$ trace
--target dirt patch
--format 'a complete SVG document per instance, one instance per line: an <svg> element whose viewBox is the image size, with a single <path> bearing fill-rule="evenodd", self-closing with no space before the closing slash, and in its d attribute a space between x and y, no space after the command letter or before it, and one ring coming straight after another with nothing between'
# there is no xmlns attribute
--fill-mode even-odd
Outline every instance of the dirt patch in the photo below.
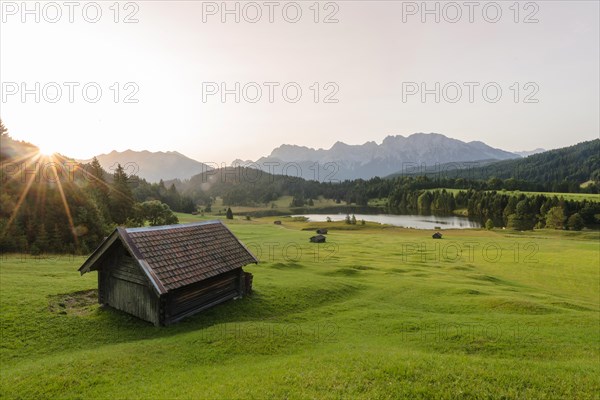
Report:
<svg viewBox="0 0 600 400"><path fill-rule="evenodd" d="M98 289L91 289L89 290L78 291L65 294L61 294L49 296L49 308L51 312L64 315L78 315L76 316L89 315L98 304Z"/></svg>

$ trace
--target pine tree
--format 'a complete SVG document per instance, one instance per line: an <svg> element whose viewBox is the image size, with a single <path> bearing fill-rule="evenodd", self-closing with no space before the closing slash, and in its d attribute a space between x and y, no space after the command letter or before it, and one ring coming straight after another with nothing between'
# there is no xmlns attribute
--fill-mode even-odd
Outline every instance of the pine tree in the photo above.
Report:
<svg viewBox="0 0 600 400"><path fill-rule="evenodd" d="M503 218L506 225L508 222L509 216L515 213L516 209L517 202L518 202L516 197L511 196L509 199L507 204L503 211Z"/></svg>
<svg viewBox="0 0 600 400"><path fill-rule="evenodd" d="M55 253L62 253L64 250L64 242L62 236L62 232L58 224L55 224L52 233L51 240L50 238L50 243L51 251Z"/></svg>
<svg viewBox="0 0 600 400"><path fill-rule="evenodd" d="M113 221L118 224L125 224L128 218L132 218L134 215L134 202L132 192L128 184L128 178L122 166L119 163L118 166L114 173L110 194L110 203L111 207L110 211Z"/></svg>
<svg viewBox="0 0 600 400"><path fill-rule="evenodd" d="M110 216L109 209L110 205L109 196L110 190L105 178L105 172L95 156L90 163L87 179L88 178L90 194L95 201L105 221L110 221Z"/></svg>
<svg viewBox="0 0 600 400"><path fill-rule="evenodd" d="M38 229L37 235L34 244L36 247L36 249L33 249L40 252L35 255L44 253L48 251L49 249L49 241L47 232L44 223L41 223Z"/></svg>
<svg viewBox="0 0 600 400"><path fill-rule="evenodd" d="M177 191L174 183L172 183L167 192L167 197L165 203L169 205L172 209L176 209L176 210L180 209L181 201L180 195Z"/></svg>
<svg viewBox="0 0 600 400"><path fill-rule="evenodd" d="M229 219L233 219L233 213L230 207L229 207L226 212L226 218Z"/></svg>
<svg viewBox="0 0 600 400"><path fill-rule="evenodd" d="M104 176L105 172L101 165L96 157L94 157L91 162L89 167L90 181L95 186L100 185L105 188L106 188Z"/></svg>
<svg viewBox="0 0 600 400"><path fill-rule="evenodd" d="M426 213L430 212L431 209L432 197L431 193L427 191L423 192L418 198L417 203L418 211L422 213Z"/></svg>
<svg viewBox="0 0 600 400"><path fill-rule="evenodd" d="M4 139L9 137L8 133L8 129L5 126L1 119L0 120L0 137Z"/></svg>

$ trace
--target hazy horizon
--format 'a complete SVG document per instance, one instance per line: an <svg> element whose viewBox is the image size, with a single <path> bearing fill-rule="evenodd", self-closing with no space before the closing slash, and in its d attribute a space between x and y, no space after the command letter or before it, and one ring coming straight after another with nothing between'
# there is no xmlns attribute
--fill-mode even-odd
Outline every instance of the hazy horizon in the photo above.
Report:
<svg viewBox="0 0 600 400"><path fill-rule="evenodd" d="M271 24L267 7L248 8L246 3L227 2L234 14L223 13L220 2L181 2L174 6L162 1L121 3L118 14L108 3L101 3L101 18L82 17L81 7L74 12L71 24L65 7L58 22L51 22L56 10L39 8L39 22L19 8L21 3L3 3L0 33L2 94L0 115L12 136L83 160L114 150L177 151L193 159L229 163L235 159L256 160L283 144L329 149L337 140L351 145L381 140L389 135L435 132L466 142L481 141L493 147L513 152L564 147L599 137L599 2L522 2L518 11L502 2L498 18L486 1L473 10L471 23L468 8L450 9L447 3L426 3L439 8L437 16L419 9L421 2L382 2L348 1L319 3L318 14L312 3L281 2L273 12ZM103 91L97 102L87 100L81 89L88 86ZM237 81L240 88L221 99L221 89L233 90ZM290 4L299 4L301 17L294 23L296 9ZM303 95L293 97L298 87ZM498 88L503 95L493 97ZM63 95L56 100L59 88ZM68 98L72 87L73 101Z"/></svg>

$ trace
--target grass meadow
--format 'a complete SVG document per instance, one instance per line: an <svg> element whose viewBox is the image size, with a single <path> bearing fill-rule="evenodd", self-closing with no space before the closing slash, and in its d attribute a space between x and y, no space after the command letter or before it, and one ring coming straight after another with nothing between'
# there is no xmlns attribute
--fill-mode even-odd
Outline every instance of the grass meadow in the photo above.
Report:
<svg viewBox="0 0 600 400"><path fill-rule="evenodd" d="M591 193L573 193L551 192L544 192L524 191L516 190L512 191L504 190L498 190L497 193L513 196L518 196L522 194L529 197L533 197L539 195L543 195L547 197L551 197L555 196L560 199L561 197L565 200L572 201L581 201L585 200L598 202L600 199L600 195ZM466 191L462 189L450 189L446 188L445 190L452 193L456 194L461 191ZM441 189L434 189L437 190L443 190Z"/></svg>
<svg viewBox="0 0 600 400"><path fill-rule="evenodd" d="M431 232L368 224L347 229L340 223L310 223L281 218L283 225L273 225L274 218L244 220L240 218L225 223L262 261L244 268L254 274L254 294L210 309L169 328L160 328L96 303L96 272L81 277L76 270L86 258L64 255L34 258L28 255L3 255L0 271L1 373L0 398L338 398L391 399L402 398L597 398L600 391L600 345L599 232L446 230L442 240L431 240ZM307 239L318 225L330 227L326 244L310 244ZM179 215L181 222L191 222L204 217Z"/></svg>

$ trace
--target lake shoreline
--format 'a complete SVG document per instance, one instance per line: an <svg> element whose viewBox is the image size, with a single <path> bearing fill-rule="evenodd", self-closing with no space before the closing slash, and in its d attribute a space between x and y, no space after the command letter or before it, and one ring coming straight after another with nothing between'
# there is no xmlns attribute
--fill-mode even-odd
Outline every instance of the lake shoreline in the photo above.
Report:
<svg viewBox="0 0 600 400"><path fill-rule="evenodd" d="M304 217L309 222L325 222L329 220L335 222L344 221L349 215L355 217L357 224L360 224L362 220L370 222L394 226L408 229L431 230L464 229L481 229L482 225L478 222L464 217L454 215L450 216L403 214L405 215L387 214L367 214L329 213L325 214L315 213L309 214L299 214L291 215L292 218Z"/></svg>

